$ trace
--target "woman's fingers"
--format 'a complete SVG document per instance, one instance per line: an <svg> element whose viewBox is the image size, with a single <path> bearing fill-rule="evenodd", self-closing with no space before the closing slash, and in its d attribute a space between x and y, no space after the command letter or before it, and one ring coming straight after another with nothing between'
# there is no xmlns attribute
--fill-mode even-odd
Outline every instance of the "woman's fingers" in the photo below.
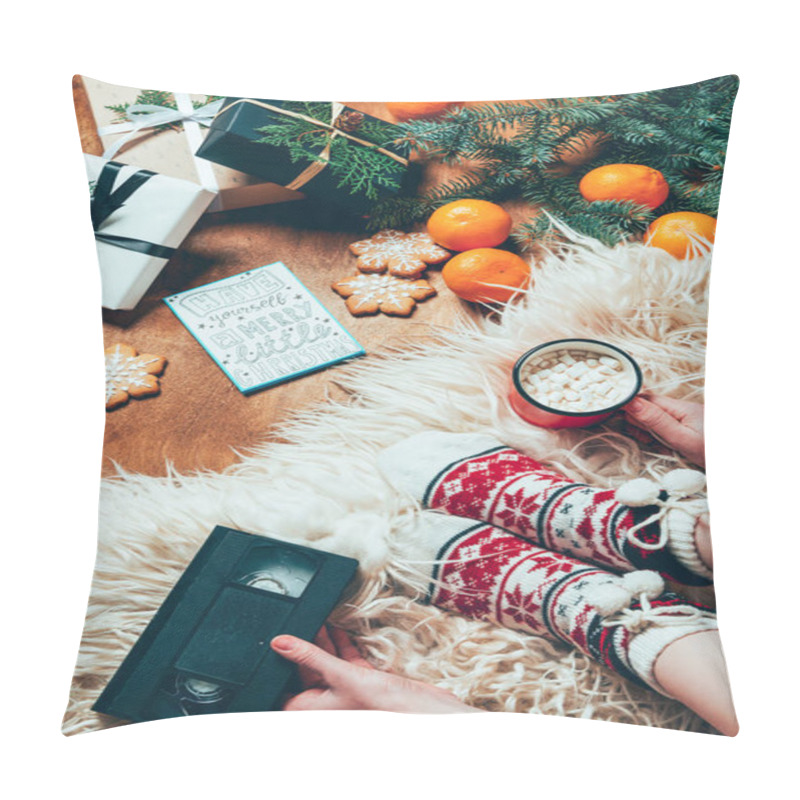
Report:
<svg viewBox="0 0 800 800"><path fill-rule="evenodd" d="M702 422L702 412L703 408L701 404L685 400L674 398L668 396L652 394L648 394L644 396L646 400L659 407L680 421L686 422L695 421L695 416Z"/></svg>
<svg viewBox="0 0 800 800"><path fill-rule="evenodd" d="M652 436L678 452L688 460L701 467L705 467L705 455L702 428L702 405L691 403L684 403L679 420L672 412L664 408L664 404L683 402L658 397L658 404L651 398L639 396L630 402L624 409L627 418L632 424L648 431Z"/></svg>
<svg viewBox="0 0 800 800"><path fill-rule="evenodd" d="M320 674L317 672L304 666L299 666L298 669L300 683L303 688L307 689L318 686L325 683ZM325 626L322 627L315 638L314 644L332 655L336 656L337 654L335 646L332 642Z"/></svg>
<svg viewBox="0 0 800 800"><path fill-rule="evenodd" d="M339 655L335 644L332 640L327 625L323 625L315 638L314 643L319 647L334 656Z"/></svg>
<svg viewBox="0 0 800 800"><path fill-rule="evenodd" d="M683 426L673 415L660 406L648 399L636 397L624 409L627 416L636 424L649 430L674 447L674 440L682 434Z"/></svg>
<svg viewBox="0 0 800 800"><path fill-rule="evenodd" d="M309 671L315 674L329 685L334 683L344 677L349 667L345 662L320 647L293 636L283 634L276 637L270 642L273 650L288 660L298 665L302 671Z"/></svg>
<svg viewBox="0 0 800 800"><path fill-rule="evenodd" d="M349 663L369 669L373 669L372 665L362 657L359 651L348 634L343 630L338 628L332 627L330 631L340 657Z"/></svg>
<svg viewBox="0 0 800 800"><path fill-rule="evenodd" d="M312 688L288 699L281 710L289 711L325 710L340 709L341 705L335 696L328 690L317 688Z"/></svg>

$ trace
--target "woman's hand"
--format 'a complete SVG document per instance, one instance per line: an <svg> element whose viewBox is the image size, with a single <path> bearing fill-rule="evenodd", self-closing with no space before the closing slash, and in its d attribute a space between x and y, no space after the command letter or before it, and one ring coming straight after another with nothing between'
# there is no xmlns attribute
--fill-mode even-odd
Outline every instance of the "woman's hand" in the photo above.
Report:
<svg viewBox="0 0 800 800"><path fill-rule="evenodd" d="M271 643L273 650L298 666L303 690L285 703L284 710L378 710L417 713L459 713L479 711L462 703L448 691L373 668L360 654L353 642L345 632L336 628L322 628L315 645L293 636L281 635L274 638Z"/></svg>
<svg viewBox="0 0 800 800"><path fill-rule="evenodd" d="M646 395L635 398L624 409L627 419L633 424L645 430L695 464L705 468L705 457L703 427L704 406L699 403L657 395Z"/></svg>

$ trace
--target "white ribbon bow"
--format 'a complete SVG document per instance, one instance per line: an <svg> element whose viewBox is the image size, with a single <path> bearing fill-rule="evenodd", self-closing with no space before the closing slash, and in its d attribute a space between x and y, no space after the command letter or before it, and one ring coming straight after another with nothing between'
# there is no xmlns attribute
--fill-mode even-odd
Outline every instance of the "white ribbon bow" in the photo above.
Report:
<svg viewBox="0 0 800 800"><path fill-rule="evenodd" d="M669 531L665 518L669 511L684 508L684 500L699 493L705 484L705 475L695 470L680 469L674 470L663 477L660 484L645 478L634 479L625 483L616 490L616 499L624 505L632 508L651 506L657 506L656 511L642 521L628 529L626 536L629 541L644 550L654 551L662 549L669 541ZM662 522L657 542L649 543L636 536L636 532L656 522ZM660 499L662 490L666 493L666 498Z"/></svg>
<svg viewBox="0 0 800 800"><path fill-rule="evenodd" d="M679 509L683 506L679 501L684 498L677 498L669 497L665 500L656 500L654 504L659 506L658 510L645 520L630 528L627 532L627 539L640 548L644 550L653 551L662 549L667 543L669 536L669 531L666 525L662 524L659 530L659 536L656 542L649 543L636 536L637 532L655 522L662 520L671 509Z"/></svg>
<svg viewBox="0 0 800 800"><path fill-rule="evenodd" d="M142 130L175 123L194 123L208 127L222 107L224 99L215 100L195 109L187 96L175 94L177 108L173 109L151 104L134 104L129 106L126 113L128 121L106 126L98 130L100 137L109 134L125 133L127 134L108 146L103 154L103 158L112 159L116 153Z"/></svg>

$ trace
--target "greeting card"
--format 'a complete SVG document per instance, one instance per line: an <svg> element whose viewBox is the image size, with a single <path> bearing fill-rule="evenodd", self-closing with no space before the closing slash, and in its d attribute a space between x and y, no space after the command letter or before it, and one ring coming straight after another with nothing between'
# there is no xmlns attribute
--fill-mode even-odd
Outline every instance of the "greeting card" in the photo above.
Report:
<svg viewBox="0 0 800 800"><path fill-rule="evenodd" d="M165 298L165 302L239 390L246 394L316 371L354 357L365 355L364 349L284 264L276 262Z"/></svg>

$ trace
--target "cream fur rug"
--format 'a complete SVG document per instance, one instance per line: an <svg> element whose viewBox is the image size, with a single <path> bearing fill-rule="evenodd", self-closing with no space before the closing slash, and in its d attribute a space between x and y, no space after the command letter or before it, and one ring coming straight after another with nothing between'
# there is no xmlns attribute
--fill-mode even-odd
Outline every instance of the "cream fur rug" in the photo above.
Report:
<svg viewBox="0 0 800 800"><path fill-rule="evenodd" d="M413 600L422 579L418 567L403 561L403 539L419 511L409 499L397 495L376 470L376 454L383 448L420 430L483 431L558 467L568 475L611 487L648 471L661 472L676 466L673 458L644 450L613 423L588 431L553 433L532 427L515 416L505 399L510 367L517 356L538 342L566 337L600 338L622 347L641 363L647 389L694 399L702 398L707 306L708 257L681 263L658 249L631 244L612 249L574 236L571 244L540 259L534 286L525 298L494 317L445 330L420 329L419 341L366 358L331 374L348 391L348 399L307 409L269 433L270 439L225 472L155 478L123 473L102 483L98 557L85 628L63 731L70 734L113 725L89 708L214 524L223 524L356 556L362 563L359 589L337 613L337 621L354 634L367 657L378 666L446 687L468 703L493 710L575 716L691 730L708 730L704 723L679 704L632 685L577 653L542 639L444 613Z"/></svg>

